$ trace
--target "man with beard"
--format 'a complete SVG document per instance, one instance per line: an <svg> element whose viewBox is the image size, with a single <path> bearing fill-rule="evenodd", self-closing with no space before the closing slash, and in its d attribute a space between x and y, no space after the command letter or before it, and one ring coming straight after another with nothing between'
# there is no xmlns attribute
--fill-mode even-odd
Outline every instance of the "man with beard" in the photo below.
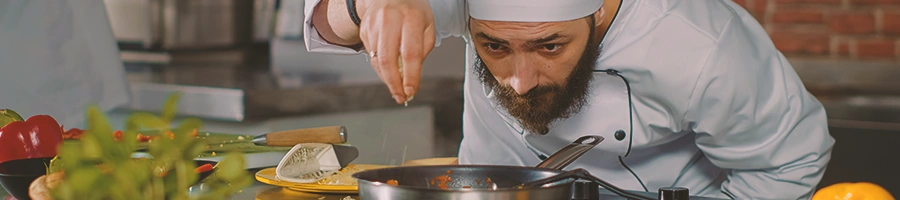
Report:
<svg viewBox="0 0 900 200"><path fill-rule="evenodd" d="M415 94L424 57L445 37L464 37L468 44L465 86L464 137L459 152L459 163L533 166L560 148L582 136L599 135L607 139L568 167L583 168L623 189L649 191L668 186L688 187L692 195L744 199L793 199L810 198L828 163L834 140L828 133L825 111L820 103L808 92L786 59L774 46L765 31L748 12L732 1L656 0L307 0L305 34L308 51L353 54L367 52L373 67L399 104L405 102Z"/></svg>

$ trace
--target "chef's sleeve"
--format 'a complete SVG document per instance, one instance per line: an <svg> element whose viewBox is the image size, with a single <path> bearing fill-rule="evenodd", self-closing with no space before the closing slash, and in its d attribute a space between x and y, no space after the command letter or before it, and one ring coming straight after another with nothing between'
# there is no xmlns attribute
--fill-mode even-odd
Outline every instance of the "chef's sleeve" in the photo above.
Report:
<svg viewBox="0 0 900 200"><path fill-rule="evenodd" d="M773 44L759 24L753 24L746 18L732 18L725 30L716 36L718 43L716 48L710 55L692 91L687 113L682 124L694 131L696 145L714 164L727 171L727 178L721 186L724 194L735 199L809 199L821 179L831 155L834 140L828 132L826 113L821 103L807 91L793 68L781 53L775 49Z"/></svg>
<svg viewBox="0 0 900 200"><path fill-rule="evenodd" d="M466 27L466 23L468 16L465 7L465 0L428 0L431 7L435 22L435 48L441 44L442 39L453 36L460 37L464 34ZM332 44L322 39L312 22L312 16L315 6L319 4L321 0L305 0L305 3L303 35L307 51L311 52L341 54L355 54L362 53L363 49L358 50L338 45ZM346 23L353 23L349 21Z"/></svg>

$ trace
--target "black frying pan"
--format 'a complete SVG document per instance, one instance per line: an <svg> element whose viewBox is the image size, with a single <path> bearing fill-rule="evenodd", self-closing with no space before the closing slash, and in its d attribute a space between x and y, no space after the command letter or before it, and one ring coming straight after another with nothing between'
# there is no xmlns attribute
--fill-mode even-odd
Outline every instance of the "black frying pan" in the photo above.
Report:
<svg viewBox="0 0 900 200"><path fill-rule="evenodd" d="M571 197L572 185L576 179L584 179L593 181L605 188L621 196L632 199L656 199L627 192L589 174L586 170L580 169L569 171L563 171L562 169L601 142L603 138L599 136L584 136L553 154L535 167L519 166L479 165L452 165L396 167L362 171L352 175L359 181L359 191L361 199L496 199L567 199Z"/></svg>

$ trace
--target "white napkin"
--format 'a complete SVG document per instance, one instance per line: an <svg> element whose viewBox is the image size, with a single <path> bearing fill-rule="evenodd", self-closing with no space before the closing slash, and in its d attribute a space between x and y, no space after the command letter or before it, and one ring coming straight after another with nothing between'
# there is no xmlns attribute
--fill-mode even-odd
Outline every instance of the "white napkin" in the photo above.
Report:
<svg viewBox="0 0 900 200"><path fill-rule="evenodd" d="M333 174L341 169L341 168L332 145L328 144L314 143L302 143L294 146L282 159L276 168L276 178L283 180L298 183L312 183Z"/></svg>

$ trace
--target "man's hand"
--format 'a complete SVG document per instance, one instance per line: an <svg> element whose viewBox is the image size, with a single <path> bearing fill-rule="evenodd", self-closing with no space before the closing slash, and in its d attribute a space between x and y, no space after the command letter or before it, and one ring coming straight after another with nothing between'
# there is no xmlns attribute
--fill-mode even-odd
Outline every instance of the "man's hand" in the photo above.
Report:
<svg viewBox="0 0 900 200"><path fill-rule="evenodd" d="M345 0L323 0L315 9L313 16L313 23L322 38L333 44L348 46L361 42L369 53L372 67L389 89L393 97L398 104L406 101L415 95L419 84L422 64L425 58L433 49L435 42L435 35L434 18L429 2L425 0L357 0L356 9L361 22L360 26L356 27L350 19L347 9Z"/></svg>

